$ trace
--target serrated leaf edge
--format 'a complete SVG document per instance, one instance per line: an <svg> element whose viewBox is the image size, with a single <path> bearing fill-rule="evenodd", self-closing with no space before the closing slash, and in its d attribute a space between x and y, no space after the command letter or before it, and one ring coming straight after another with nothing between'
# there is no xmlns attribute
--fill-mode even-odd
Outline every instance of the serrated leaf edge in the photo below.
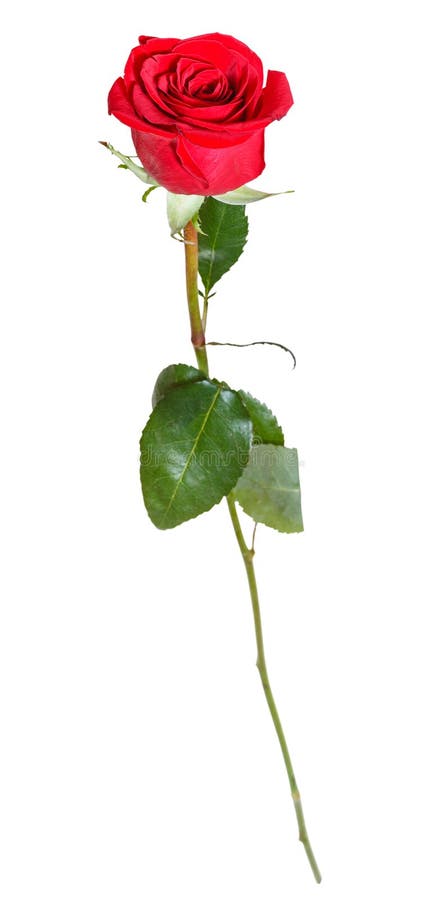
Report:
<svg viewBox="0 0 442 900"><path fill-rule="evenodd" d="M271 408L267 406L264 402L255 397L249 392L242 389L238 389L237 393L252 421L252 428L253 426L253 421L248 409L246 405L242 399L242 395L246 395L263 407L270 414L274 420L277 427L281 433L283 443L280 445L269 443L268 446L281 446L285 446L285 437L284 432L276 416ZM261 444L259 440L256 445Z"/></svg>

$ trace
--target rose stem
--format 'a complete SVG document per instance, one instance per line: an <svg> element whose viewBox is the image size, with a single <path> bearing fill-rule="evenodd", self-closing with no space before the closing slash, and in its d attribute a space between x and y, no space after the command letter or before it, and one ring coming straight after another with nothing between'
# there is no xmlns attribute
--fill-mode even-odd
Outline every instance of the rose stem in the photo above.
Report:
<svg viewBox="0 0 442 900"><path fill-rule="evenodd" d="M299 831L299 839L303 844L313 873L317 883L321 883L321 875L315 859L306 828L300 794L298 789L286 740L279 715L270 685L265 658L262 625L257 586L253 560L254 556L254 548L249 549L243 535L233 495L226 497L234 532L245 564L253 611L257 650L257 666L284 760L296 813ZM187 294L189 314L191 325L191 338L199 368L205 375L209 374L208 361L205 343L205 334L201 316L198 291L198 234L191 220L184 228Z"/></svg>
<svg viewBox="0 0 442 900"><path fill-rule="evenodd" d="M205 343L205 334L201 316L198 291L198 234L193 222L189 221L184 230L186 274L187 297L191 331L191 339L199 369L208 376L208 361Z"/></svg>
<svg viewBox="0 0 442 900"><path fill-rule="evenodd" d="M261 617L256 579L253 561L254 550L247 546L241 527L233 495L228 495L227 500L231 518L236 537L243 559L246 570L253 610L257 650L257 666L284 760L296 813L299 831L299 839L303 844L313 873L317 883L321 883L321 875L311 846L306 827L302 805L285 736L270 684L265 657Z"/></svg>

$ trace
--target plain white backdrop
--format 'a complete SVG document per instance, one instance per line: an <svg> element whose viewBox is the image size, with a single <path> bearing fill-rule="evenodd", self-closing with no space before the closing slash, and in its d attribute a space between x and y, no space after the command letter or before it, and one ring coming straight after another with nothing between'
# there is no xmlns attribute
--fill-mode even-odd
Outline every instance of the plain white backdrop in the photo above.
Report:
<svg viewBox="0 0 442 900"><path fill-rule="evenodd" d="M46 2L18 9L3 32L2 168L5 260L1 344L2 422L1 500L3 575L1 626L1 883L3 900L169 900L326 898L330 900L441 896L440 559L441 483L440 392L441 218L440 47L436 3L273 2L264 9L227 0L219 5L80 2L69 8ZM269 191L293 187L296 192L249 208L250 238L245 255L220 286L210 312L209 339L240 341L268 338L291 345L299 363L293 373L287 356L273 349L211 350L212 374L251 391L272 406L300 455L305 534L288 537L258 528L257 562L269 668L302 792L307 822L325 881L316 887L299 844L285 773L256 670L253 625L244 574L224 505L172 532L156 532L144 512L138 478L138 439L150 411L151 387L159 370L170 362L192 362L184 297L182 247L168 238L163 191L142 204L142 186L97 144L105 138L130 153L130 132L106 114L107 93L140 33L182 37L214 30L235 34L260 54L266 66L287 71L296 102L290 114L267 131L267 169L256 184Z"/></svg>

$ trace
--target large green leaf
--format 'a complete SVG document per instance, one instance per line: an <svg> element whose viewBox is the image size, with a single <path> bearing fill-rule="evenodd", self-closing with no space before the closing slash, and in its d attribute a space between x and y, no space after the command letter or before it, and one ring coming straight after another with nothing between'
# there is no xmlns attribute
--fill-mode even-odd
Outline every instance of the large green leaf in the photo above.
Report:
<svg viewBox="0 0 442 900"><path fill-rule="evenodd" d="M287 533L303 531L297 450L268 444L263 444L252 447L249 462L235 488L234 494L244 511L257 522L262 523L279 531Z"/></svg>
<svg viewBox="0 0 442 900"><path fill-rule="evenodd" d="M199 272L207 294L211 291L216 282L226 273L239 258L243 250L247 239L248 227L248 222L244 206L231 206L208 197L200 208L199 215L200 232L199 237Z"/></svg>
<svg viewBox="0 0 442 900"><path fill-rule="evenodd" d="M154 387L152 399L152 407L155 407L160 400L172 389L180 384L197 382L198 381L207 380L203 372L196 368L185 364L172 364L163 369L158 377Z"/></svg>
<svg viewBox="0 0 442 900"><path fill-rule="evenodd" d="M208 510L232 490L247 462L252 438L252 426L251 421L238 395L222 385L206 380L189 383L173 388L157 403L143 432L141 440L141 478L144 500L149 516L159 529L171 528Z"/></svg>
<svg viewBox="0 0 442 900"><path fill-rule="evenodd" d="M264 404L245 391L239 390L238 393L249 414L252 421L253 429L253 442L256 444L265 444L284 445L284 435L282 429L272 411Z"/></svg>

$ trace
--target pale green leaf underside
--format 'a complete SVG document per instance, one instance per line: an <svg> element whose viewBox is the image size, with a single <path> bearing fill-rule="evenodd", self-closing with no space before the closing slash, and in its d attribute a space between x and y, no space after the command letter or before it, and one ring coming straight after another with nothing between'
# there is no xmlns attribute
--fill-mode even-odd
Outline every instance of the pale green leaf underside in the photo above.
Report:
<svg viewBox="0 0 442 900"><path fill-rule="evenodd" d="M239 390L238 393L248 412L252 421L253 429L253 440L254 444L267 444L284 445L284 435L282 429L273 413L266 405L243 390Z"/></svg>
<svg viewBox="0 0 442 900"><path fill-rule="evenodd" d="M243 250L247 239L248 227L248 220L243 206L229 206L210 197L205 200L199 211L199 272L207 294L211 291L216 282L226 273L239 258Z"/></svg>
<svg viewBox="0 0 442 900"><path fill-rule="evenodd" d="M197 213L205 199L204 196L196 195L175 194L171 192L167 192L167 212L170 231L172 236L181 231L184 227Z"/></svg>
<svg viewBox="0 0 442 900"><path fill-rule="evenodd" d="M241 205L256 202L275 196L279 196L283 194L293 193L293 191L289 190L281 192L275 192L269 193L260 191L245 185L232 191L227 192L221 195L214 195L214 199L229 205Z"/></svg>
<svg viewBox="0 0 442 900"><path fill-rule="evenodd" d="M172 528L210 509L232 490L247 462L252 438L252 425L248 415L236 393L208 380L174 387L156 405L144 430L141 440L141 480L145 505L151 520L160 529Z"/></svg>
<svg viewBox="0 0 442 900"><path fill-rule="evenodd" d="M144 168L134 163L132 158L125 155L116 150L109 142L99 142L104 146L114 155L122 161L124 167L125 167L137 176L141 180L145 183L156 186L159 185L148 173Z"/></svg>
<svg viewBox="0 0 442 900"><path fill-rule="evenodd" d="M235 488L234 495L246 513L256 521L284 533L301 532L303 528L297 450L268 444L263 444L252 447L249 462Z"/></svg>

